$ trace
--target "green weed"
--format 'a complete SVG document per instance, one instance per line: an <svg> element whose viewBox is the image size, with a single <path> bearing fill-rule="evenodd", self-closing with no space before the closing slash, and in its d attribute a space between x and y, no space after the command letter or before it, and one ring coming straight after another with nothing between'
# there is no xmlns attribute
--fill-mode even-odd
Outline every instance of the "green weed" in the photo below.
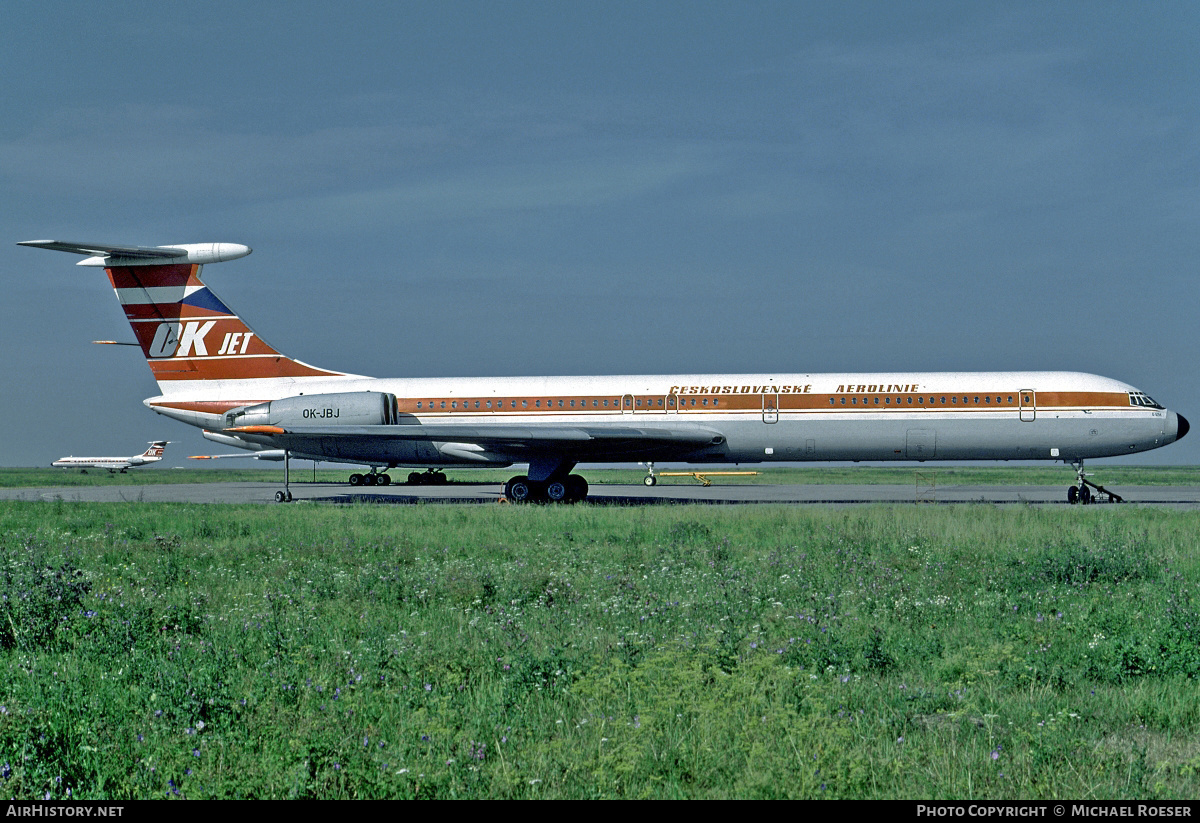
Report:
<svg viewBox="0 0 1200 823"><path fill-rule="evenodd" d="M898 798L1191 797L1200 754L1197 514L1125 507L1078 510L991 507L739 508L291 507L0 503L0 679L0 786L15 798L266 797L681 797Z"/></svg>

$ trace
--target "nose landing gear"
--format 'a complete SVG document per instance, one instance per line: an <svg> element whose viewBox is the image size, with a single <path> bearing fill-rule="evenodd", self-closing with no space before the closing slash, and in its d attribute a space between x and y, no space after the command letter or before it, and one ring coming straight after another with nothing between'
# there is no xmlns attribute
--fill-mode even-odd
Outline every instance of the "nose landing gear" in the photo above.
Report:
<svg viewBox="0 0 1200 823"><path fill-rule="evenodd" d="M1072 463L1077 475L1077 485L1072 485L1068 490L1067 497L1068 503L1073 505L1078 504L1086 505L1095 502L1124 502L1122 497L1086 479L1082 459ZM1092 494L1094 489L1097 494ZM1098 495L1104 495L1103 499Z"/></svg>

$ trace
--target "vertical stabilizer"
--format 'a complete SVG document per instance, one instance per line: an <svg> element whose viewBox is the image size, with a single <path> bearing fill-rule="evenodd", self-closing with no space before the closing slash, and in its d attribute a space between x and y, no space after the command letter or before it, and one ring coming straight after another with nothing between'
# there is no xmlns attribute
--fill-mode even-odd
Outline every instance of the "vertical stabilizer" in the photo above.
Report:
<svg viewBox="0 0 1200 823"><path fill-rule="evenodd" d="M165 445L170 441L153 441L148 448L142 455L142 457L160 459L162 458L165 450Z"/></svg>
<svg viewBox="0 0 1200 823"><path fill-rule="evenodd" d="M164 395L172 394L199 381L252 380L258 379L343 376L339 373L316 368L285 356L265 342L220 300L199 278L204 263L235 259L250 254L250 248L237 244L220 243L154 247L88 245L55 241L27 241L23 245L90 255L78 265L104 267L137 341Z"/></svg>

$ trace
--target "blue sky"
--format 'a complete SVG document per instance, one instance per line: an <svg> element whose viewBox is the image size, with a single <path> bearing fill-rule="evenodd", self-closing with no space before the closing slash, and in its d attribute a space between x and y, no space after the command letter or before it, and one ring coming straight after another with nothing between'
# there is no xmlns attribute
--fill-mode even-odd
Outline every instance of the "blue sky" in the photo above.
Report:
<svg viewBox="0 0 1200 823"><path fill-rule="evenodd" d="M151 438L179 440L175 455L216 451L192 429L152 414L139 401L158 392L135 350L90 345L90 340L131 337L101 271L74 267L77 257L16 247L18 240L49 239L145 244L227 241L253 246L250 258L206 268L206 281L272 345L313 364L375 376L1064 369L1125 379L1194 420L1200 417L1195 371L1200 150L1200 8L1192 3L454 3L49 2L7 8L0 62L0 269L8 294L0 327L0 387L11 421L0 465L45 465L62 454L135 454ZM1139 461L1200 464L1200 438L1189 438Z"/></svg>

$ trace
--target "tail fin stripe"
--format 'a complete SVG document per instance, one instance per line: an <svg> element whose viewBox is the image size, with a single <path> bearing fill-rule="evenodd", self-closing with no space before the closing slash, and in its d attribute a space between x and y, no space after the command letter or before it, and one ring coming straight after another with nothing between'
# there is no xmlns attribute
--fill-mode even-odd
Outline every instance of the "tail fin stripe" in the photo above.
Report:
<svg viewBox="0 0 1200 823"><path fill-rule="evenodd" d="M128 267L106 268L114 289L131 289L140 290L151 288L184 286L190 283L203 286L198 277L200 266L191 264L181 264L138 268Z"/></svg>
<svg viewBox="0 0 1200 823"><path fill-rule="evenodd" d="M123 305L133 305L155 303L175 303L183 301L196 292L207 289L194 284L152 287L144 288L119 288L115 290L119 301Z"/></svg>
<svg viewBox="0 0 1200 823"><path fill-rule="evenodd" d="M124 306L126 319L132 324L139 323L160 321L184 321L190 319L210 318L233 319L241 319L224 311L200 308L188 307L173 311L160 305L150 304L135 306Z"/></svg>

